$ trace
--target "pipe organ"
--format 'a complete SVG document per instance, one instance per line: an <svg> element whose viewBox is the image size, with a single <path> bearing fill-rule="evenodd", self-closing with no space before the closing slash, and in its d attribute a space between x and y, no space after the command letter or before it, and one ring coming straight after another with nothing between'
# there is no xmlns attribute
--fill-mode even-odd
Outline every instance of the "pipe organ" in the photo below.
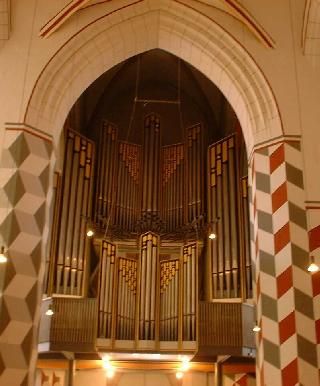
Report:
<svg viewBox="0 0 320 386"><path fill-rule="evenodd" d="M152 232L147 232L140 237L140 255L133 256L127 253L122 257L123 251L118 254L116 244L102 240L100 276L99 315L98 337L105 340L110 346L118 341L141 341L178 342L196 342L197 296L197 281L198 247L196 242L183 244L180 245L180 256L160 254L160 236Z"/></svg>
<svg viewBox="0 0 320 386"><path fill-rule="evenodd" d="M252 280L249 239L248 187L246 178L240 179L238 167L238 149L235 134L209 146L205 142L206 134L201 124L195 125L182 132L178 143L162 145L164 127L160 128L160 117L152 113L144 118L144 126L135 143L130 143L118 127L105 121L101 126L97 146L97 161L95 165L95 143L72 130L67 129L63 172L57 186L53 219L52 242L46 277L47 293L83 297L88 293L88 277L94 277L97 290L92 292L98 302L98 339L104 348L117 348L117 342L132 342L130 348L154 350L165 347L161 342L166 342L177 349L184 350L184 342L193 342L196 349L198 301L205 300L252 297ZM87 225L93 225L95 232L93 244L86 236ZM205 287L199 300L198 277L205 277ZM216 240L207 240L210 231L216 232ZM201 255L201 265L197 265Z"/></svg>

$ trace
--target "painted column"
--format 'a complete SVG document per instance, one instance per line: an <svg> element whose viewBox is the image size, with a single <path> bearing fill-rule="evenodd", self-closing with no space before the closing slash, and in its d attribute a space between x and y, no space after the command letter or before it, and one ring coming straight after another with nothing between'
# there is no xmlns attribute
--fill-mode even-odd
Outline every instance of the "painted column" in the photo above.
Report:
<svg viewBox="0 0 320 386"><path fill-rule="evenodd" d="M252 254L255 267L257 314L257 320L261 330L257 337L258 354L257 363L257 384L272 386L318 385L318 376L315 325L311 276L307 271L309 252L301 153L300 142L293 139L255 150L251 162L252 209L254 222L252 232L254 249Z"/></svg>
<svg viewBox="0 0 320 386"><path fill-rule="evenodd" d="M6 264L1 296L0 339L0 386L30 386L34 384L34 377L37 354L37 341L44 263L44 256L45 244L43 235L47 233L47 224L46 217L48 213L47 199L49 183L52 148L51 138L40 132L25 126L17 124L6 128L1 162L0 183L0 229L1 241L7 250L8 260Z"/></svg>
<svg viewBox="0 0 320 386"><path fill-rule="evenodd" d="M320 201L314 201L310 202L307 202L308 224L309 231L309 235L310 255L314 257L316 263L320 268ZM320 271L312 274L312 286L314 305L316 328L317 356L318 360L318 369L320 369L320 275ZM320 370L319 371L319 385L320 383Z"/></svg>

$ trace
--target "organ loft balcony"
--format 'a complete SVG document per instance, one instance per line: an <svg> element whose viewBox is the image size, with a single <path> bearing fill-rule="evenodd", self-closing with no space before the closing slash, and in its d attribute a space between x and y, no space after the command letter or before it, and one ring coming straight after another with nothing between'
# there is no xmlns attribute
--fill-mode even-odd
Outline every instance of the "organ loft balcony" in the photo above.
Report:
<svg viewBox="0 0 320 386"><path fill-rule="evenodd" d="M248 180L243 168L245 147L240 132L213 134L206 119L187 126L172 113L181 110L183 90L179 90L177 99L149 99L136 94L144 87L136 88L129 123L114 123L98 114L89 131L73 127L79 106L73 108L66 122L62 144L60 167L56 171L51 214L52 226L48 244L39 340L39 358L59 357L64 353L82 358L100 359L106 356L118 361L178 361L184 358L202 363L213 362L220 356L255 358L254 332L255 314L252 298L252 275L250 249ZM138 79L152 76L143 70L143 60L150 60L156 66L155 53L131 61L130 66L137 64ZM183 64L177 62L179 77L190 72Z"/></svg>

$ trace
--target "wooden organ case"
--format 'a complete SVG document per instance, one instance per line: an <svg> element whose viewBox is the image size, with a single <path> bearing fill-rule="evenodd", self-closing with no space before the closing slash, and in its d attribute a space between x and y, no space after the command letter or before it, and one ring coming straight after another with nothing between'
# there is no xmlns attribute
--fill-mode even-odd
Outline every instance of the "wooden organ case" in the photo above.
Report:
<svg viewBox="0 0 320 386"><path fill-rule="evenodd" d="M45 278L46 294L83 299L95 296L97 305L96 318L96 347L101 350L126 350L196 352L198 337L198 309L201 302L211 302L215 299L246 298L252 296L247 179L239 175L237 142L235 134L209 146L205 142L204 128L200 123L187 129L180 143L162 145L161 123L159 115L151 114L145 118L142 139L139 144L121 140L117 127L109 122L102 123L97 143L71 130L67 130L63 171L61 176L57 174L54 196L53 225ZM96 232L93 238L86 237L86 230L92 226ZM217 234L216 240L207 240L212 228Z"/></svg>

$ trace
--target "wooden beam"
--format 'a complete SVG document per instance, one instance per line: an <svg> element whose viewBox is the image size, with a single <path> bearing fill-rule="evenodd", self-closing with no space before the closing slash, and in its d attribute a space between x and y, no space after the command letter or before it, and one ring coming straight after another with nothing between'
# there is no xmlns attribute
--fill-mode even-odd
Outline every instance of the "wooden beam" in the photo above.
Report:
<svg viewBox="0 0 320 386"><path fill-rule="evenodd" d="M123 370L146 370L144 369L153 370L172 370L174 371L178 369L180 364L179 362L170 362L148 361L111 361L116 368ZM244 373L255 373L255 363L222 363L223 373L233 374ZM39 359L37 362L37 368L42 369L68 369L69 361L61 359ZM76 360L75 366L77 370L83 370L98 369L102 368L102 360L85 360ZM215 363L205 362L190 362L190 371L211 372L215 372Z"/></svg>

